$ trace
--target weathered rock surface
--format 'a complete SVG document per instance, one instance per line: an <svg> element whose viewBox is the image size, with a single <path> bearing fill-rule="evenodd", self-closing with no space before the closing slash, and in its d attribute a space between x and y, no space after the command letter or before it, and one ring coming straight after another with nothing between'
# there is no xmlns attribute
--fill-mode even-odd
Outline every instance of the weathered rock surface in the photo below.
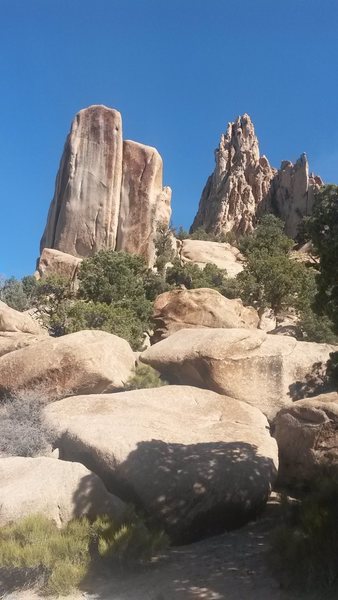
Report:
<svg viewBox="0 0 338 600"><path fill-rule="evenodd" d="M71 282L75 282L79 267L82 261L82 259L51 248L44 248L39 259L37 269L37 273L36 277L39 279L44 277L55 276L60 276L65 277L71 280Z"/></svg>
<svg viewBox="0 0 338 600"><path fill-rule="evenodd" d="M227 299L215 290L206 288L189 290L177 289L166 292L158 296L155 301L153 311L154 333L151 341L155 343L184 328L258 328L259 319L256 309L249 307L244 307L241 299Z"/></svg>
<svg viewBox="0 0 338 600"><path fill-rule="evenodd" d="M271 167L266 157L260 155L258 142L251 119L245 114L234 122L228 124L227 132L221 136L220 144L215 153L215 170L208 179L200 200L198 211L191 228L193 231L200 227L217 234L233 230L237 234L250 233L255 225L258 217L267 212L272 212L284 220L286 234L294 238L297 234L302 217L311 213L315 190L323 184L321 178L309 173L308 162L304 153L294 165L289 161L283 161L280 170Z"/></svg>
<svg viewBox="0 0 338 600"><path fill-rule="evenodd" d="M236 277L243 269L243 258L238 249L227 243L221 243L209 241L186 239L180 243L179 254L181 260L183 264L191 262L197 264L200 268L204 268L206 264L210 263L214 264L221 269L226 269L228 277Z"/></svg>
<svg viewBox="0 0 338 600"><path fill-rule="evenodd" d="M264 155L260 157L258 140L255 134L254 127L249 115L245 114L233 123L229 123L226 133L222 134L218 148L215 153L215 159L216 165L213 173L208 179L199 204L199 208L191 229L195 230L199 227L204 227L206 231L218 234L222 232L233 231L240 234L250 233L254 228L258 206L266 196L270 189L270 184L275 172Z"/></svg>
<svg viewBox="0 0 338 600"><path fill-rule="evenodd" d="M46 335L46 331L26 312L20 312L10 307L0 300L0 332L23 333L37 335Z"/></svg>
<svg viewBox="0 0 338 600"><path fill-rule="evenodd" d="M66 142L57 177L54 197L50 207L45 230L41 242L41 252L46 248L57 250L76 257L87 257L102 249L123 250L144 256L148 264L152 264L154 257L154 240L158 223L169 224L171 211L170 207L171 191L168 187L162 188L162 160L156 149L134 142L122 140L122 120L119 112L101 105L93 105L79 112L74 119ZM46 269L45 256L39 266L39 271ZM51 267L51 259L49 255L47 269ZM54 255L53 262L57 261Z"/></svg>
<svg viewBox="0 0 338 600"><path fill-rule="evenodd" d="M125 141L123 145L123 169L119 218L116 249L143 256L150 265L154 262L155 254L154 240L160 223L168 227L171 214L170 204L171 200L171 191L169 187L162 188L163 168L161 156L156 149L148 146L131 141Z"/></svg>
<svg viewBox="0 0 338 600"><path fill-rule="evenodd" d="M337 347L327 344L300 342L290 337L270 335L260 330L230 329L183 329L148 349L141 355L140 360L156 368L171 382L203 387L244 401L255 406L272 419L281 408L295 400L313 394L318 384L318 370L329 358L330 352L337 351Z"/></svg>
<svg viewBox="0 0 338 600"><path fill-rule="evenodd" d="M94 105L79 112L74 119L65 146L56 180L55 193L49 211L46 228L41 243L41 251L45 248L53 248L72 255L82 257L89 256L101 249L115 248L120 201L120 195L122 172L122 120L119 111L98 105Z"/></svg>
<svg viewBox="0 0 338 600"><path fill-rule="evenodd" d="M273 212L285 222L285 231L287 235L293 238L297 236L299 226L304 216L311 214L314 202L314 196L315 192L323 183L320 177L309 174L309 170L308 161L306 155L302 154L295 164L289 161L283 161L279 170L273 179L267 203L267 210Z"/></svg>
<svg viewBox="0 0 338 600"><path fill-rule="evenodd" d="M46 339L44 334L31 334L19 332L0 332L0 357L11 352L42 341Z"/></svg>
<svg viewBox="0 0 338 600"><path fill-rule="evenodd" d="M277 441L279 449L280 465L279 479L282 484L289 485L311 481L319 474L321 469L326 469L338 473L338 392L328 393L308 399L298 401L291 406L281 410L276 417L274 423L274 436Z"/></svg>
<svg viewBox="0 0 338 600"><path fill-rule="evenodd" d="M204 390L183 386L165 386L161 388L133 391L101 396L81 396L59 401L47 406L44 412L47 421L60 435L59 445L60 457L81 462L100 476L109 490L126 500L132 500L141 506L167 530L175 541L189 541L244 522L264 506L275 477L278 459L276 443L269 433L267 420L260 411L244 403Z"/></svg>
<svg viewBox="0 0 338 600"><path fill-rule="evenodd" d="M92 518L102 514L108 514L117 519L121 519L126 505L119 499L108 492L100 479L81 464L74 462L61 461L53 458L45 458L9 457L0 459L1 502L0 526L13 522L30 515L41 514L54 521L60 528L73 518L85 516Z"/></svg>
<svg viewBox="0 0 338 600"><path fill-rule="evenodd" d="M0 395L10 394L23 390L30 390L38 388L42 391L47 400L72 393L79 394L110 392L122 388L133 372L135 361L133 352L126 341L114 335L101 331L82 331L57 338L49 338L25 348L11 352L0 358Z"/></svg>

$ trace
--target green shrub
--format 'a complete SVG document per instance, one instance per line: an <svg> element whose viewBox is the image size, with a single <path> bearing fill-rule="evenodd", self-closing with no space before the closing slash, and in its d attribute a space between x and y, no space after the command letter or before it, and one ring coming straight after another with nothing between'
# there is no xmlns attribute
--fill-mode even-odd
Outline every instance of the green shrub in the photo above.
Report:
<svg viewBox="0 0 338 600"><path fill-rule="evenodd" d="M334 594L335 599L338 592L338 479L324 477L315 483L312 489L296 507L287 506L286 523L275 531L272 538L272 552L270 556L271 564L284 586L297 589L310 594L314 594L313 598L326 598L327 593Z"/></svg>
<svg viewBox="0 0 338 600"><path fill-rule="evenodd" d="M34 304L35 291L37 282L33 276L25 276L21 281L13 277L6 279L0 281L0 300L4 302L13 309L20 311L29 310Z"/></svg>
<svg viewBox="0 0 338 600"><path fill-rule="evenodd" d="M192 263L181 265L179 259L174 259L172 267L167 268L166 277L166 282L172 286L180 286L184 285L187 289L206 288L211 288L221 291L223 286L225 286L227 281L227 275L225 270L220 269L214 264L206 264L205 268L201 269L199 266Z"/></svg>
<svg viewBox="0 0 338 600"><path fill-rule="evenodd" d="M167 382L161 378L160 373L150 366L144 364L140 364L136 368L134 374L127 382L125 389L130 390L153 388L160 387L168 384Z"/></svg>
<svg viewBox="0 0 338 600"><path fill-rule="evenodd" d="M141 517L137 515L131 507L126 513L123 523L115 523L107 516L99 517L91 524L86 518L76 519L70 522L62 529L58 529L55 523L41 515L30 516L18 522L0 528L0 567L10 572L20 569L29 574L29 571L38 573L38 580L30 583L40 586L45 593L59 596L68 594L78 586L89 571L92 560L102 559L124 563L150 560L153 555L165 549L168 544L168 538L164 533L150 530Z"/></svg>

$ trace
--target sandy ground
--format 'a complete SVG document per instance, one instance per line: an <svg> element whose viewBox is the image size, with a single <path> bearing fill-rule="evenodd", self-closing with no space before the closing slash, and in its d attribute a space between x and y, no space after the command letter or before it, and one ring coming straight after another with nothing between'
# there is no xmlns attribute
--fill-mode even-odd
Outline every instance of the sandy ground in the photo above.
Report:
<svg viewBox="0 0 338 600"><path fill-rule="evenodd" d="M65 600L219 600L294 600L293 596L280 590L278 584L269 573L266 561L271 530L279 520L279 505L272 501L261 518L239 530L213 537L191 545L173 548L158 563L132 571L104 572L90 579L79 593L67 596ZM37 600L42 597L31 590L1 595L4 600Z"/></svg>

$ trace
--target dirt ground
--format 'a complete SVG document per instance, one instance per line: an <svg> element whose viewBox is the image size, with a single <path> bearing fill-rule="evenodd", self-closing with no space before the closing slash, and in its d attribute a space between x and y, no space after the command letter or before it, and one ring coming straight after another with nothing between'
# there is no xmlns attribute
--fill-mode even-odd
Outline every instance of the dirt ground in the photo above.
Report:
<svg viewBox="0 0 338 600"><path fill-rule="evenodd" d="M269 572L266 559L269 546L269 538L272 528L278 523L279 513L279 504L271 500L264 515L257 520L240 529L204 540L191 545L172 548L158 563L131 571L103 572L84 583L80 592L67 597L65 600L211 600L295 600L294 596L282 591ZM42 597L32 591L4 593L1 597L6 600L37 600Z"/></svg>

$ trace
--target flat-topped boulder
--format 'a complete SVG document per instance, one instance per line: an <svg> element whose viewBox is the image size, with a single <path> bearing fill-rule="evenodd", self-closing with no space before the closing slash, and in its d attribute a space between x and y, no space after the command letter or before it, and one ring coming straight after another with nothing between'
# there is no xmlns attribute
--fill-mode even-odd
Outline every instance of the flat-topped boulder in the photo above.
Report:
<svg viewBox="0 0 338 600"><path fill-rule="evenodd" d="M270 335L260 330L248 329L182 329L166 339L152 346L142 353L140 360L160 371L169 382L187 385L194 385L213 390L244 401L258 408L272 420L280 409L296 400L314 393L317 383L317 373L319 368L325 366L331 352L337 351L337 347L327 344L301 342L289 337Z"/></svg>
<svg viewBox="0 0 338 600"><path fill-rule="evenodd" d="M153 344L184 328L258 328L259 320L257 311L251 307L244 307L241 299L228 299L215 290L207 288L189 289L175 289L159 295L154 302L153 313L154 332L152 338Z"/></svg>
<svg viewBox="0 0 338 600"><path fill-rule="evenodd" d="M121 519L126 507L122 501L108 492L100 478L79 463L62 461L52 458L9 457L0 459L1 502L0 521L1 526L14 522L31 515L40 514L52 520L60 527L75 518L86 516L92 519L99 515L109 515L115 519Z"/></svg>
<svg viewBox="0 0 338 600"><path fill-rule="evenodd" d="M215 264L219 269L225 269L229 277L236 277L243 269L243 258L239 250L227 243L190 239L186 239L180 242L179 251L179 255L183 264L192 262L203 269L207 263Z"/></svg>
<svg viewBox="0 0 338 600"><path fill-rule="evenodd" d="M82 259L54 249L48 248L43 248L39 261L38 261L36 277L39 279L44 277L57 276L65 277L72 282L75 282Z"/></svg>
<svg viewBox="0 0 338 600"><path fill-rule="evenodd" d="M81 394L111 392L123 388L126 382L132 375L135 363L134 354L127 341L114 335L102 331L86 330L56 338L49 337L40 342L24 348L11 352L0 358L0 396L15 394L17 391L39 389L47 400L73 393Z"/></svg>
<svg viewBox="0 0 338 600"><path fill-rule="evenodd" d="M59 435L58 444L61 459L81 462L98 475L112 493L139 506L170 534L174 542L186 542L243 524L264 506L275 478L278 462L276 441L270 436L267 419L259 410L242 402L205 390L184 386L166 386L154 389L138 390L106 395L77 396L49 404L43 411L47 422Z"/></svg>

